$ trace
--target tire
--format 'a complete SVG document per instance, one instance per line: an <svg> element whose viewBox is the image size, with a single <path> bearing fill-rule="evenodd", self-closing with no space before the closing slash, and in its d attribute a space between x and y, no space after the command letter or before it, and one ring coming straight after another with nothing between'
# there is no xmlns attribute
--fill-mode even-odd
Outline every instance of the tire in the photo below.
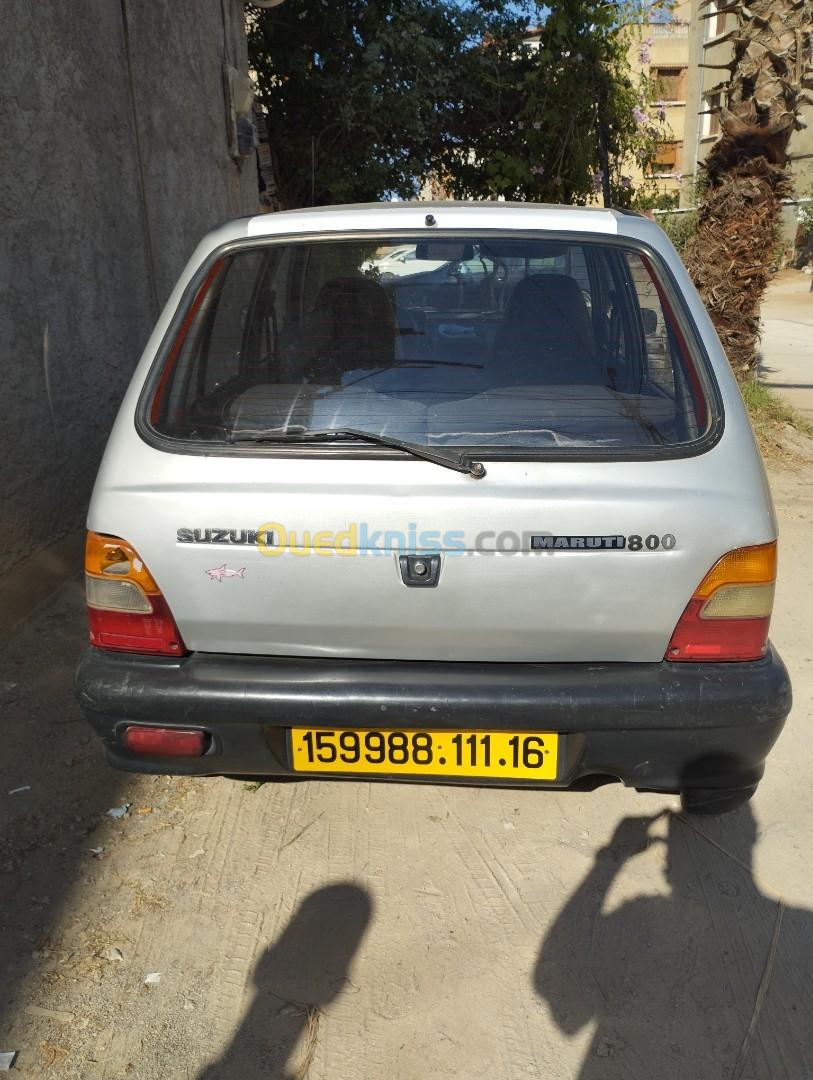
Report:
<svg viewBox="0 0 813 1080"><path fill-rule="evenodd" d="M734 811L749 801L757 789L757 783L741 788L689 788L681 791L680 795L682 810L688 814L701 816L720 815Z"/></svg>

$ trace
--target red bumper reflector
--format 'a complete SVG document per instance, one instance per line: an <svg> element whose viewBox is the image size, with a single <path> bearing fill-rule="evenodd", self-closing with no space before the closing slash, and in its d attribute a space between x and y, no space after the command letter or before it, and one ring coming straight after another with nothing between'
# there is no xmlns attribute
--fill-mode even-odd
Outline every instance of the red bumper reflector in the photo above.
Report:
<svg viewBox="0 0 813 1080"><path fill-rule="evenodd" d="M128 726L124 731L122 740L126 749L138 753L166 756L202 756L206 750L207 734L200 730L187 730L146 726Z"/></svg>

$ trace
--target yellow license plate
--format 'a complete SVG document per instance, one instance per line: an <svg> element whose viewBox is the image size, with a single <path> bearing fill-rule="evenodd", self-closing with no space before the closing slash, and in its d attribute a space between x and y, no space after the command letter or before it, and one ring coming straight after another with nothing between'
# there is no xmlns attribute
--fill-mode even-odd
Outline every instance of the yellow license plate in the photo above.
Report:
<svg viewBox="0 0 813 1080"><path fill-rule="evenodd" d="M483 777L542 780L554 780L557 775L558 735L554 733L459 731L368 730L313 728L292 728L291 733L291 768L298 772L428 776Z"/></svg>

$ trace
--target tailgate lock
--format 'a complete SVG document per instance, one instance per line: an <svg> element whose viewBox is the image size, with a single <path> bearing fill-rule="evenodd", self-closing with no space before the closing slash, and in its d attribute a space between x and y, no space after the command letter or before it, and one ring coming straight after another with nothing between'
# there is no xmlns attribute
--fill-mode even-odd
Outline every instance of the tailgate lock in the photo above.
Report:
<svg viewBox="0 0 813 1080"><path fill-rule="evenodd" d="M430 555L400 555L399 560L402 579L405 585L412 587L437 587L440 570L440 554L434 554Z"/></svg>

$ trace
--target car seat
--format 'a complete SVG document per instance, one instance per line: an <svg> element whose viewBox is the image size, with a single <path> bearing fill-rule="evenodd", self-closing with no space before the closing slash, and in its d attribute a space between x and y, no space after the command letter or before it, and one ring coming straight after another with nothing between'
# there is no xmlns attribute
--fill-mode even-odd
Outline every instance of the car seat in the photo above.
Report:
<svg viewBox="0 0 813 1080"><path fill-rule="evenodd" d="M394 359L395 324L393 308L385 291L379 284L367 278L347 276L330 280L322 286L307 322L303 344L307 372L314 376L340 375L343 371L367 367L386 367Z"/></svg>
<svg viewBox="0 0 813 1080"><path fill-rule="evenodd" d="M603 383L602 371L596 355L590 314L579 284L570 276L552 273L525 277L514 287L495 336L489 368L491 386Z"/></svg>

